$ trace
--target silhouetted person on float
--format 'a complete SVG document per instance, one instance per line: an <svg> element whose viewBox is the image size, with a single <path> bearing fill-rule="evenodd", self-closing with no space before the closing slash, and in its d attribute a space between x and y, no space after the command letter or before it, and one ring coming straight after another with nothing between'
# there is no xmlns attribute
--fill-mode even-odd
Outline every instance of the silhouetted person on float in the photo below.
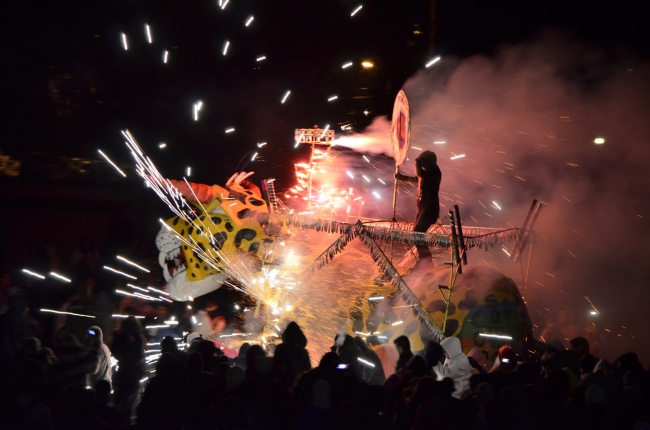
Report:
<svg viewBox="0 0 650 430"><path fill-rule="evenodd" d="M407 182L418 185L417 202L417 213L414 226L413 231L425 233L431 225L435 224L439 217L440 210L439 199L439 191L442 175L440 169L437 164L437 157L435 153L427 150L421 153L415 160L416 176L409 176L398 173L395 174L395 178L399 181ZM417 246L418 254L418 266L427 261L431 262L431 253L428 246Z"/></svg>

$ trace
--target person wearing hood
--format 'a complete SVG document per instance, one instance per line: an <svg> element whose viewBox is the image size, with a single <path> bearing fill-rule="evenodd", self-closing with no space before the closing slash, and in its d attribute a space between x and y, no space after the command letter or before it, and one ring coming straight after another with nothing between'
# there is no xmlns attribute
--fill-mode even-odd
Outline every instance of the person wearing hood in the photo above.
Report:
<svg viewBox="0 0 650 430"><path fill-rule="evenodd" d="M86 350L86 386L93 387L97 381L102 380L108 381L112 389L112 370L111 353L108 347L103 341L103 332L99 326L90 326L86 332L84 343Z"/></svg>
<svg viewBox="0 0 650 430"><path fill-rule="evenodd" d="M470 378L472 375L472 367L468 359L465 355L462 350L460 339L456 337L447 337L440 344L444 350L446 358L444 363L441 369L437 370L437 379L442 380L446 378L452 379L454 383L454 390L452 396L458 399L463 399L470 393Z"/></svg>
<svg viewBox="0 0 650 430"><path fill-rule="evenodd" d="M397 172L394 177L399 181L407 182L418 185L417 200L417 213L414 226L413 231L425 233L431 225L435 224L439 217L440 212L439 191L442 176L441 171L437 163L437 157L434 152L427 150L421 153L415 161L416 173L415 177L401 174ZM418 254L418 266L422 262L431 261L431 254L430 249L426 246L417 246Z"/></svg>
<svg viewBox="0 0 650 430"><path fill-rule="evenodd" d="M306 349L307 339L303 332L297 323L292 320L287 326L282 335L282 343L278 345L275 349L273 360L274 369L280 373L283 380L288 388L292 387L298 378L302 373L311 370L311 365L309 355Z"/></svg>

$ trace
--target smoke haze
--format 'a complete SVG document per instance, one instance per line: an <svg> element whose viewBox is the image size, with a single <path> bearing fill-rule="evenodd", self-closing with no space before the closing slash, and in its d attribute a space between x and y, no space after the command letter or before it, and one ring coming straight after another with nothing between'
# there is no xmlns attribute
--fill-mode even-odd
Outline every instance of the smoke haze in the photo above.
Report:
<svg viewBox="0 0 650 430"><path fill-rule="evenodd" d="M650 154L648 148L650 102L648 65L623 52L602 51L573 39L567 34L549 30L528 43L505 48L493 58L478 56L463 60L447 59L411 78L403 88L409 100L411 112L411 140L409 157L400 170L413 175L413 160L424 149L436 151L443 178L441 189L441 220L454 204L459 204L464 225L490 227L521 227L533 198L544 203L536 227L526 297L537 335L561 313L567 316L565 346L573 333L588 334L598 355L611 359L628 350L637 351L646 364L650 359L650 348L642 341L649 336L645 316L650 310L649 228ZM336 143L364 153L391 155L389 121L379 117L365 133L340 140ZM364 167L357 154L336 158L341 169L361 169L388 182L383 194L391 192L394 162L376 157ZM397 208L401 217L412 219L415 208L413 189L401 185ZM523 285L527 262L524 257L523 268L507 260L499 262L499 269ZM480 264L488 257L502 260L499 249L488 253L476 250L470 254L470 264ZM391 210L389 197L381 200L372 216L387 216ZM603 138L605 144L595 144L596 138Z"/></svg>

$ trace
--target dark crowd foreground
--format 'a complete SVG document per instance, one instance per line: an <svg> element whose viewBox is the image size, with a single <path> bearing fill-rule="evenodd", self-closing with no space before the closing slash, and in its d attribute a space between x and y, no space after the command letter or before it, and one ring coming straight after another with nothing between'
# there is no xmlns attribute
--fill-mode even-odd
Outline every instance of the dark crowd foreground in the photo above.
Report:
<svg viewBox="0 0 650 430"><path fill-rule="evenodd" d="M570 349L556 350L552 346L531 361L519 362L516 354L505 344L493 366L463 355L458 338L447 338L441 343L429 342L425 351L412 352L407 337L398 337L392 344L400 356L395 368L385 373L377 354L359 337L335 335L332 350L322 356L317 367L311 367L306 338L296 322L289 323L271 357L260 345L243 343L236 358L229 358L211 341L197 337L182 351L171 334L159 341L160 354L150 374L147 370L145 331L136 317L125 318L112 337L110 349L99 326L90 326L81 340L72 335L52 349L33 336L18 338L6 334L26 332L25 298L17 294L9 297L7 311L1 316L4 353L10 351L8 341L20 342L12 358L3 355L0 429L206 429L229 430L283 429L356 429L365 428L406 430L427 429L650 429L647 406L650 399L649 371L644 370L635 353L625 353L612 363L591 356L586 338L572 339Z"/></svg>

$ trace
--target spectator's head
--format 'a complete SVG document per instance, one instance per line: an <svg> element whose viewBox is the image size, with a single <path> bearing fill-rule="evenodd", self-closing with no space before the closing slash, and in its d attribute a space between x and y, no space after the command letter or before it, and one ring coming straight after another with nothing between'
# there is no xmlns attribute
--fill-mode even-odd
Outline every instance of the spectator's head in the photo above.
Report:
<svg viewBox="0 0 650 430"><path fill-rule="evenodd" d="M139 336L142 334L143 330L142 326L139 320L134 316L131 315L122 321L121 327L121 331L124 335L131 336Z"/></svg>
<svg viewBox="0 0 650 430"><path fill-rule="evenodd" d="M575 337L569 341L571 350L576 356L579 360L583 356L590 353L590 348L589 343L587 339L583 337Z"/></svg>
<svg viewBox="0 0 650 430"><path fill-rule="evenodd" d="M446 338L442 340L440 344L444 350L446 357L452 358L462 353L462 348L461 343L459 338L454 336Z"/></svg>
<svg viewBox="0 0 650 430"><path fill-rule="evenodd" d="M411 351L410 346L410 342L408 337L404 335L401 335L394 340L394 343L397 349L399 354L405 353Z"/></svg>
<svg viewBox="0 0 650 430"><path fill-rule="evenodd" d="M302 348L306 347L307 341L306 337L299 326L295 321L291 321L287 326L282 335L283 343L294 346L297 346Z"/></svg>
<svg viewBox="0 0 650 430"><path fill-rule="evenodd" d="M161 344L161 351L162 353L169 352L173 353L177 351L178 351L178 345L176 341L173 336L169 335L167 335L162 339Z"/></svg>
<svg viewBox="0 0 650 430"><path fill-rule="evenodd" d="M444 361L445 353L444 355L444 350L440 344L432 340L429 340L425 348L424 358L428 366L432 367Z"/></svg>
<svg viewBox="0 0 650 430"><path fill-rule="evenodd" d="M103 332L99 326L90 326L86 331L85 340L84 342L85 346L91 348L100 346L103 342Z"/></svg>

